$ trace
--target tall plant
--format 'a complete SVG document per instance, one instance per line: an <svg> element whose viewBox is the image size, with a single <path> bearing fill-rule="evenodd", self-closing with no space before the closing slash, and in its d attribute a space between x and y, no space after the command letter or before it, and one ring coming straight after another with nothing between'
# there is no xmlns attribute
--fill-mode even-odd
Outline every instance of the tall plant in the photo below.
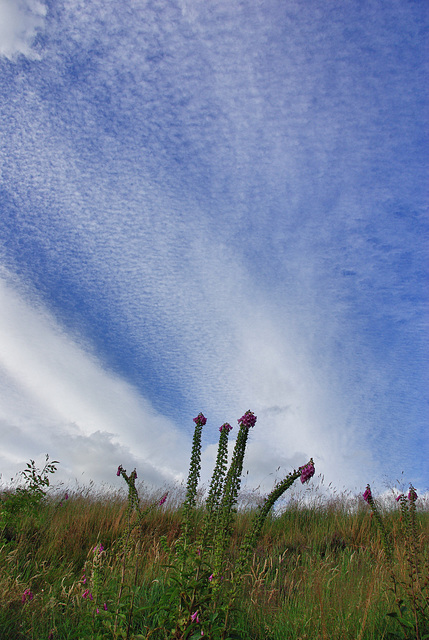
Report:
<svg viewBox="0 0 429 640"><path fill-rule="evenodd" d="M393 532L388 532L383 520L380 509L372 494L369 484L362 497L369 505L381 535L392 582L392 590L395 596L396 610L387 614L397 622L401 630L399 634L391 633L388 637L392 639L400 638L408 640L429 640L429 566L427 558L425 559L417 531L416 502L418 498L415 488L411 484L407 496L400 494L396 499L400 506L401 513L400 522L400 537L395 548ZM393 568L393 559L395 552L405 552L405 562L407 567L405 579L397 575ZM402 564L398 562L396 566Z"/></svg>
<svg viewBox="0 0 429 640"><path fill-rule="evenodd" d="M158 609L153 618L153 628L164 630L165 638L171 640L195 640L203 635L213 640L226 640L234 637L233 610L247 569L267 516L277 500L299 478L306 483L315 473L313 460L291 473L281 482L277 484L255 516L254 520L237 556L231 549L231 538L242 474L244 457L250 429L254 428L257 418L249 409L238 421L239 429L230 464L228 469L228 438L232 428L229 423L224 423L220 428L217 457L205 505L204 515L201 521L197 507L197 493L201 467L201 447L202 429L207 421L202 412L194 419L195 425L190 465L182 514L181 535L170 548L164 538L164 547L169 557L166 588L160 599ZM130 503L137 509L139 504L134 482L119 469L129 486Z"/></svg>

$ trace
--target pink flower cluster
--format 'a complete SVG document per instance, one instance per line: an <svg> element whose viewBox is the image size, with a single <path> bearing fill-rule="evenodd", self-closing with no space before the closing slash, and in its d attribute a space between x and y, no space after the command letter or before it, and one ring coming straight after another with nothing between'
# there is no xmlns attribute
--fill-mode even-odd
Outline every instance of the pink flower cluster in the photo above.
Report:
<svg viewBox="0 0 429 640"><path fill-rule="evenodd" d="M200 412L197 417L192 420L197 424L201 426L203 426L206 424L207 420L204 415Z"/></svg>
<svg viewBox="0 0 429 640"><path fill-rule="evenodd" d="M119 465L117 471L116 475L119 476L121 475L121 471L123 470L122 465Z"/></svg>
<svg viewBox="0 0 429 640"><path fill-rule="evenodd" d="M410 502L412 502L416 501L418 497L416 492L414 488L410 488L410 490L407 497ZM404 494L401 494L397 496L396 499L397 502L401 500L401 498L405 498Z"/></svg>
<svg viewBox="0 0 429 640"><path fill-rule="evenodd" d="M315 468L313 464L309 462L309 464L301 468L301 483L304 483L309 481L314 474L315 472Z"/></svg>
<svg viewBox="0 0 429 640"><path fill-rule="evenodd" d="M82 596L84 599L89 598L87 599L93 600L93 597L88 588L83 592Z"/></svg>
<svg viewBox="0 0 429 640"><path fill-rule="evenodd" d="M163 505L165 502L168 496L168 491L161 499L159 502L159 506Z"/></svg>
<svg viewBox="0 0 429 640"><path fill-rule="evenodd" d="M219 429L220 432L225 431L228 433L232 430L232 426L228 423L224 423Z"/></svg>
<svg viewBox="0 0 429 640"><path fill-rule="evenodd" d="M249 410L239 419L238 418L238 423L245 427L249 428L254 426L256 422L257 418L254 414L254 413Z"/></svg>

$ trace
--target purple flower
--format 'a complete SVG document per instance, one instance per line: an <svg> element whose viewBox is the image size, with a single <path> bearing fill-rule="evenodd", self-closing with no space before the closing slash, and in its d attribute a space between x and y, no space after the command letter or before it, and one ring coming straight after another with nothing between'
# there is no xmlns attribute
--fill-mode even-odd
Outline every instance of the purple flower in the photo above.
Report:
<svg viewBox="0 0 429 640"><path fill-rule="evenodd" d="M400 494L396 497L396 501L399 502L401 499L402 498L404 497L404 494Z"/></svg>
<svg viewBox="0 0 429 640"><path fill-rule="evenodd" d="M107 605L108 604L104 603L103 607L106 612L107 610Z"/></svg>
<svg viewBox="0 0 429 640"><path fill-rule="evenodd" d="M69 496L67 492L64 497L65 500L68 500Z"/></svg>
<svg viewBox="0 0 429 640"><path fill-rule="evenodd" d="M309 464L301 468L301 483L304 483L309 481L314 474L315 473L315 469L314 465L311 461Z"/></svg>
<svg viewBox="0 0 429 640"><path fill-rule="evenodd" d="M82 596L83 598L87 598L89 594L89 589L87 589L83 592Z"/></svg>
<svg viewBox="0 0 429 640"><path fill-rule="evenodd" d="M249 410L239 419L238 418L238 423L245 427L249 428L254 426L256 422L257 418L254 414L254 413Z"/></svg>
<svg viewBox="0 0 429 640"><path fill-rule="evenodd" d="M54 632L55 631L51 630L48 635L48 640L53 640L54 636Z"/></svg>
<svg viewBox="0 0 429 640"><path fill-rule="evenodd" d="M34 596L30 589L26 589L23 594L22 597L22 603L25 603L27 600L30 601L32 600Z"/></svg>
<svg viewBox="0 0 429 640"><path fill-rule="evenodd" d="M163 505L165 502L168 496L168 491L161 499L159 502L159 506Z"/></svg>
<svg viewBox="0 0 429 640"><path fill-rule="evenodd" d="M210 582L214 579L214 574L211 574L208 579Z"/></svg>
<svg viewBox="0 0 429 640"><path fill-rule="evenodd" d="M197 610L196 612L194 612L191 616L192 623L193 622L199 623L198 612Z"/></svg>
<svg viewBox="0 0 429 640"><path fill-rule="evenodd" d="M416 501L418 496L413 486L410 486L410 490L408 494L408 500L412 502Z"/></svg>
<svg viewBox="0 0 429 640"><path fill-rule="evenodd" d="M225 431L228 433L232 430L232 426L228 423L224 423L219 429L220 432Z"/></svg>
<svg viewBox="0 0 429 640"><path fill-rule="evenodd" d="M204 415L200 412L197 417L193 419L194 423L200 426L204 426L206 424L207 420Z"/></svg>
<svg viewBox="0 0 429 640"><path fill-rule="evenodd" d="M122 465L119 465L117 471L116 475L119 476L121 475L121 471L123 470Z"/></svg>
<svg viewBox="0 0 429 640"><path fill-rule="evenodd" d="M364 493L363 494L363 498L368 504L372 500L372 496L371 492L370 485L368 484Z"/></svg>
<svg viewBox="0 0 429 640"><path fill-rule="evenodd" d="M100 544L95 546L93 550L94 554L96 553L100 554L104 551L104 547L100 542Z"/></svg>

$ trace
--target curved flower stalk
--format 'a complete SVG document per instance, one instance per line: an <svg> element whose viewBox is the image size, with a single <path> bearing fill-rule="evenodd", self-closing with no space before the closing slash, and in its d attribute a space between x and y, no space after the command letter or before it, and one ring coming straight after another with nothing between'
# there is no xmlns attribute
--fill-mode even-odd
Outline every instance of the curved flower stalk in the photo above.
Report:
<svg viewBox="0 0 429 640"><path fill-rule="evenodd" d="M259 538L264 524L269 513L276 502L283 494L286 490L290 488L297 479L301 478L301 483L308 482L315 472L313 459L310 460L308 464L290 473L281 481L277 484L259 508L255 516L250 530L245 537L241 549L237 567L237 572L240 579L247 567L251 555L254 550Z"/></svg>

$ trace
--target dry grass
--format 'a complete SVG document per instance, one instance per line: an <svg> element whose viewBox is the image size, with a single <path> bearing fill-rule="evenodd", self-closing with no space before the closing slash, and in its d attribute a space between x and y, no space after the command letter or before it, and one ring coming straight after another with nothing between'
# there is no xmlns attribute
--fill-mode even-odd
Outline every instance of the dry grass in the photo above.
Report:
<svg viewBox="0 0 429 640"><path fill-rule="evenodd" d="M384 615L394 607L390 576L379 535L369 511L358 499L342 496L326 499L319 498L307 504L293 500L279 513L266 522L245 583L242 620L243 638L274 640L317 638L331 640L378 640L393 626ZM143 525L134 529L127 557L120 554L117 542L123 534L126 523L127 499L122 493L109 494L75 490L59 507L60 497L55 495L37 515L22 518L16 537L0 547L0 638L43 638L39 631L43 626L59 628L60 614L70 611L70 630L65 623L62 634L53 637L73 638L73 625L85 611L86 602L82 600L82 572L89 567L94 546L101 541L107 551L103 577L103 587L115 593L125 566L129 583L145 585L145 599L153 597L153 584L162 588L166 570L161 567L166 558L160 541L164 535L169 545L180 535L182 489L171 489L167 503L149 513ZM395 539L395 573L405 581L409 567L401 536L400 513L394 510L384 515ZM417 515L418 545L422 566L429 566L429 509L423 504ZM232 557L249 524L253 504L238 512L237 525L231 547ZM162 493L145 491L142 499L143 505L159 500ZM33 602L23 607L21 597L27 587L36 594ZM12 632L10 620L21 625Z"/></svg>

